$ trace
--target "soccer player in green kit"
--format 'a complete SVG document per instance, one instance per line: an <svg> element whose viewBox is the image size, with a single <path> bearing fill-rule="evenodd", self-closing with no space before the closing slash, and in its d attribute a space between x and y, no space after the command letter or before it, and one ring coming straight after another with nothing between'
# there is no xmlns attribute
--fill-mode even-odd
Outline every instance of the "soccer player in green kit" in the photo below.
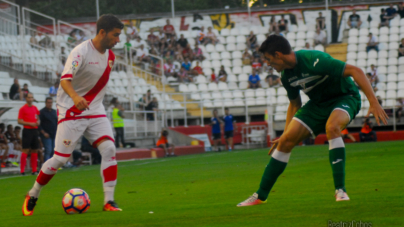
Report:
<svg viewBox="0 0 404 227"><path fill-rule="evenodd" d="M258 191L236 206L249 206L265 203L270 192L277 179L285 169L290 157L293 147L310 136L315 136L325 131L329 142L329 158L333 173L336 201L344 201L349 200L345 187L345 147L341 136L341 132L357 114L361 107L361 99L357 88L350 77L352 77L365 94L370 103L369 111L373 114L379 126L381 121L386 125L388 117L376 98L370 83L361 69L333 58L327 53L311 50L302 50L293 52L289 43L283 36L271 35L262 44L259 50L264 56L269 66L275 68L278 72L282 72L281 80L289 98L290 103L288 108L284 133L278 140L273 141L275 149L272 153L272 157L264 172ZM310 99L302 108L300 90L307 94Z"/></svg>

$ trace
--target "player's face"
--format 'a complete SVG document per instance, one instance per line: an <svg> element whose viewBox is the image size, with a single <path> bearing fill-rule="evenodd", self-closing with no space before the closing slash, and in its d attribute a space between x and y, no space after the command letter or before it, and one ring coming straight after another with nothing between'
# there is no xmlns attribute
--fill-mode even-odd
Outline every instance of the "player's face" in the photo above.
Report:
<svg viewBox="0 0 404 227"><path fill-rule="evenodd" d="M106 49L111 49L120 41L119 37L121 33L121 29L117 28L114 28L113 30L105 34L104 38L103 39L103 43Z"/></svg>
<svg viewBox="0 0 404 227"><path fill-rule="evenodd" d="M283 60L280 57L278 53L275 53L275 56L272 55L267 53L264 53L264 57L266 61L267 65L272 67L278 72L280 72L284 70L285 68L285 64Z"/></svg>
<svg viewBox="0 0 404 227"><path fill-rule="evenodd" d="M34 99L32 94L28 94L26 98L26 102L29 104L32 104L33 100Z"/></svg>

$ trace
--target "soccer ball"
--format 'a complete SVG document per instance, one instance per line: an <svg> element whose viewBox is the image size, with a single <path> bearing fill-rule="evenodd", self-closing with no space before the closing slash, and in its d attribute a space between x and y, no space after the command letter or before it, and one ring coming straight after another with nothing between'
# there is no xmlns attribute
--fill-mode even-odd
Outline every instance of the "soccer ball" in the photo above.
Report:
<svg viewBox="0 0 404 227"><path fill-rule="evenodd" d="M90 199L88 195L84 190L78 188L75 188L68 190L65 194L62 201L62 206L64 210L67 214L75 214L80 213L78 214L85 213L90 207Z"/></svg>

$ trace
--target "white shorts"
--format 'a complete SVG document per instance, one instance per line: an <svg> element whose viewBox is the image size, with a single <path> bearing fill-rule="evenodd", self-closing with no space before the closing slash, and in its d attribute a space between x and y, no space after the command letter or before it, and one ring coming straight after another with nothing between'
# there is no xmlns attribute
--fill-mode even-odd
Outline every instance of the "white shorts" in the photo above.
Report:
<svg viewBox="0 0 404 227"><path fill-rule="evenodd" d="M58 159L63 162L69 158L82 136L86 137L86 138L95 148L99 141L105 139L109 139L114 142L114 138L112 129L111 125L109 121L106 117L100 117L98 118L88 118L73 120L69 120L61 122L58 126L56 135L55 144L54 156Z"/></svg>

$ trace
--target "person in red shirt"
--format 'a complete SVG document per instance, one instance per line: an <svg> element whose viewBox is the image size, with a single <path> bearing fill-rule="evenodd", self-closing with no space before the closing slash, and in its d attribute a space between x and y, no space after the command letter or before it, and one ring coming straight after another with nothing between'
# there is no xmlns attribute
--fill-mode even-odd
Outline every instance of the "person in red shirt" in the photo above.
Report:
<svg viewBox="0 0 404 227"><path fill-rule="evenodd" d="M3 149L4 151L3 155L2 155L0 160L1 166L0 168L2 168L6 167L6 162L8 158L8 150L9 152L8 140L6 136L5 135L5 125L6 124L2 123L0 125L0 156L2 152Z"/></svg>
<svg viewBox="0 0 404 227"><path fill-rule="evenodd" d="M165 34L168 39L174 37L175 35L175 30L173 26L173 25L170 24L170 20L168 19L166 20L166 24L163 28L163 30Z"/></svg>
<svg viewBox="0 0 404 227"><path fill-rule="evenodd" d="M32 93L28 93L26 97L26 104L20 108L18 118L18 123L24 126L22 134L22 152L21 156L20 165L21 174L25 176L25 169L27 156L30 154L31 156L31 160L32 174L37 174L37 162L38 156L37 152L39 148L39 144L38 137L39 137L38 126L40 124L39 117L39 112L36 106L32 105L34 98Z"/></svg>
<svg viewBox="0 0 404 227"><path fill-rule="evenodd" d="M157 142L156 146L160 148L163 148L165 152L165 156L167 157L172 156L176 156L174 152L175 151L175 147L174 144L169 144L168 142L167 135L168 137L168 132L167 130L163 128L161 134L161 135L158 141ZM169 149L171 146L171 154L169 153Z"/></svg>
<svg viewBox="0 0 404 227"><path fill-rule="evenodd" d="M197 60L196 65L192 70L194 75L203 75L203 73L202 69L199 65L199 60L198 62Z"/></svg>
<svg viewBox="0 0 404 227"><path fill-rule="evenodd" d="M261 72L261 69L262 65L259 60L258 58L255 58L252 64L252 68L256 69L257 72Z"/></svg>
<svg viewBox="0 0 404 227"><path fill-rule="evenodd" d="M210 69L212 70L211 78L211 82L213 82L218 83L218 79L215 73L215 72L214 68Z"/></svg>

